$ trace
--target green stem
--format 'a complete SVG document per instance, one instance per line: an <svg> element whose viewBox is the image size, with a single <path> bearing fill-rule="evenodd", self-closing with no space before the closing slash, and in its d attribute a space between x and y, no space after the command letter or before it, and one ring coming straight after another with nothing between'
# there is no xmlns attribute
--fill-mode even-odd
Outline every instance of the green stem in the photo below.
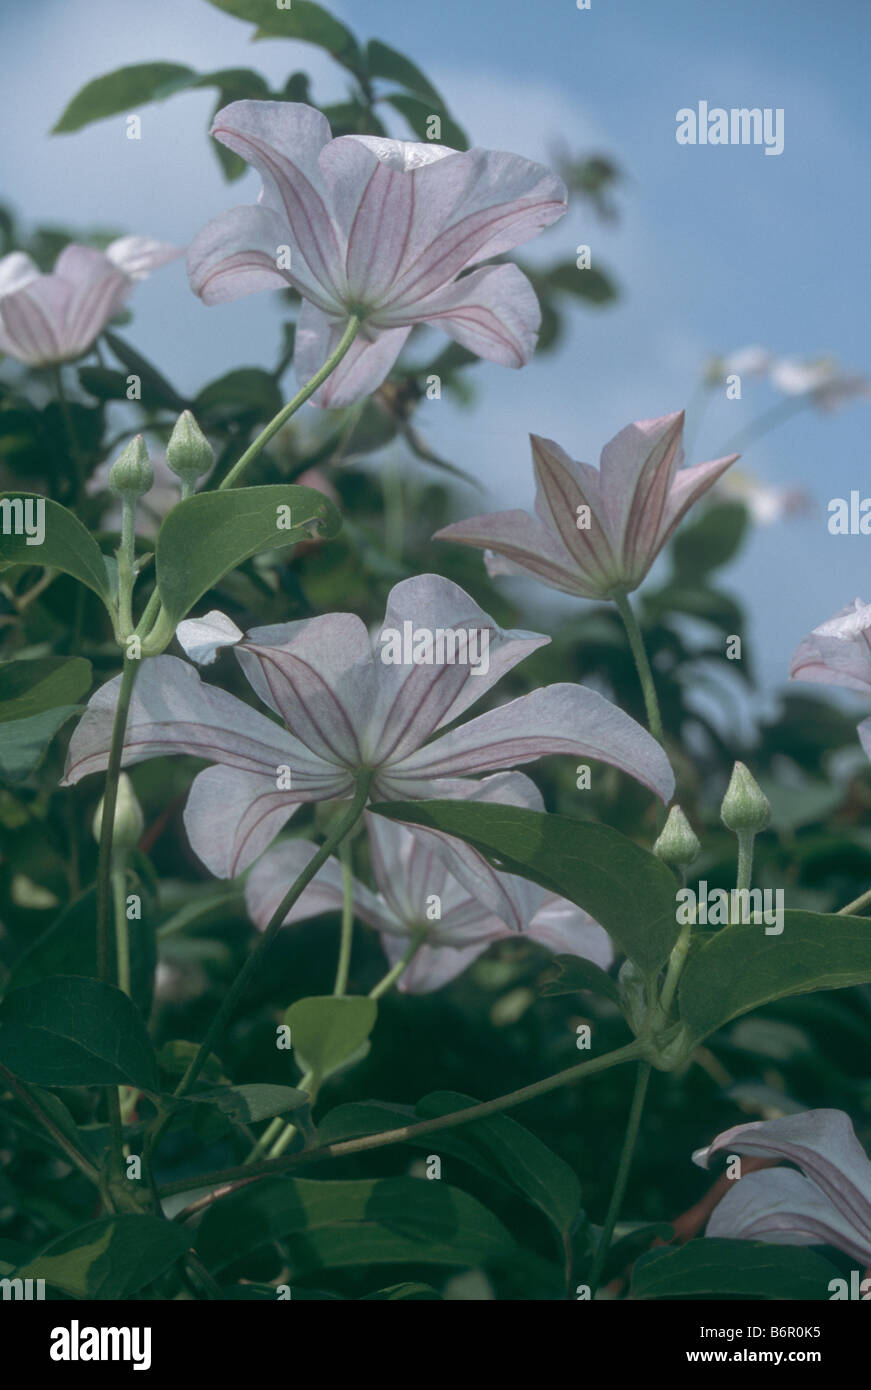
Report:
<svg viewBox="0 0 871 1390"><path fill-rule="evenodd" d="M78 504L84 493L86 481L83 460L79 449L69 403L63 384L60 366L56 365L51 370L56 394L63 420L69 448L74 467L76 478L74 501Z"/></svg>
<svg viewBox="0 0 871 1390"><path fill-rule="evenodd" d="M622 1204L631 1167L651 1071L651 1063L641 1062L638 1067L633 1098L611 1199L605 1221L597 1247L589 1282L591 1297L595 1297Z"/></svg>
<svg viewBox="0 0 871 1390"><path fill-rule="evenodd" d="M857 898L838 910L838 915L853 915L860 911L871 903L871 888Z"/></svg>
<svg viewBox="0 0 871 1390"><path fill-rule="evenodd" d="M285 1150L297 1131L296 1124L289 1122L283 1125L282 1131L273 1143L268 1155L270 1159L280 1157ZM314 1078L314 1073L310 1070L303 1075L298 1084L297 1089L306 1093L310 1092ZM312 1094L312 1104L317 1096Z"/></svg>
<svg viewBox="0 0 871 1390"><path fill-rule="evenodd" d="M317 390L336 368L352 346L361 326L361 318L356 315L351 315L337 347L320 369L300 391L276 415L246 450L221 483L219 491L235 486L250 464L281 428Z"/></svg>
<svg viewBox="0 0 871 1390"><path fill-rule="evenodd" d="M659 1000L659 1004L664 1014L668 1015L677 985L684 966L691 942L691 923L686 923L682 928L677 941L670 954L667 972Z"/></svg>
<svg viewBox="0 0 871 1390"><path fill-rule="evenodd" d="M340 856L343 887L343 899L338 963L333 993L335 997L345 996L349 978L353 939L354 912L352 868L347 841L341 847Z"/></svg>
<svg viewBox="0 0 871 1390"><path fill-rule="evenodd" d="M248 1180L281 1172L306 1164L387 1147L471 1122L505 1110L628 1061L638 1060L642 1055L642 1045L636 1040L621 1048L597 1058L592 1058L535 1083L494 1099L449 1114L391 1130L312 1148L275 1160L265 1160L258 1164L244 1165L189 1177L159 1187L161 1198L202 1186L216 1186L238 1179Z"/></svg>
<svg viewBox="0 0 871 1390"><path fill-rule="evenodd" d="M287 914L318 871L358 821L366 803L372 773L366 772L359 775L356 792L346 814L312 859L302 871L278 907L256 946L250 954L209 1027L196 1055L175 1090L175 1096L183 1096L190 1090L250 981L281 927Z"/></svg>
<svg viewBox="0 0 871 1390"><path fill-rule="evenodd" d="M125 659L122 671L120 688L114 719L103 802L97 883L97 957L99 979L111 983L111 891L112 847L117 796L128 714L139 663Z"/></svg>
<svg viewBox="0 0 871 1390"><path fill-rule="evenodd" d="M369 992L369 998L375 1000L383 996L401 976L424 942L425 932L420 932L412 938L407 949L399 960Z"/></svg>
<svg viewBox="0 0 871 1390"><path fill-rule="evenodd" d="M736 888L740 890L749 890L751 885L755 832L747 830L738 830L737 834L738 846L738 858Z"/></svg>
<svg viewBox="0 0 871 1390"><path fill-rule="evenodd" d="M121 636L125 639L133 631L132 606L132 599L134 583L134 571L133 566L135 550L134 532L135 514L135 501L129 496L125 496L122 501L122 520L120 544L116 554L118 569L119 593L119 624Z"/></svg>
<svg viewBox="0 0 871 1390"><path fill-rule="evenodd" d="M747 425L730 439L718 453L718 457L745 451L750 444L754 443L779 425L807 407L810 398L808 393L779 402Z"/></svg>
<svg viewBox="0 0 871 1390"><path fill-rule="evenodd" d="M652 672L637 620L626 593L617 593L613 597L625 627L642 689L649 729L654 738L663 743L664 739L661 715Z"/></svg>
<svg viewBox="0 0 871 1390"><path fill-rule="evenodd" d="M22 1103L32 1114L58 1147L90 1182L99 1187L100 1175L97 1169L73 1144L45 1111L26 1085L17 1078L0 1062L0 1076Z"/></svg>
<svg viewBox="0 0 871 1390"><path fill-rule="evenodd" d="M113 865L111 872L111 882L114 912L117 973L117 985L128 997L131 992L131 982L129 928L126 912L126 865L123 861Z"/></svg>

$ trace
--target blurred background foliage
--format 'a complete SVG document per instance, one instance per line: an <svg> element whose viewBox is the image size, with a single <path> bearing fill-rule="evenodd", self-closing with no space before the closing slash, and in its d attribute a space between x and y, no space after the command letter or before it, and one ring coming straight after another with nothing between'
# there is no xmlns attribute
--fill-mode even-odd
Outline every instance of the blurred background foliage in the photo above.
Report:
<svg viewBox="0 0 871 1390"><path fill-rule="evenodd" d="M717 809L735 758L748 762L773 804L772 826L757 842L757 886L786 889L787 906L835 911L871 882L871 771L858 745L854 717L805 689L787 690L773 716L753 719L754 661L745 640L740 661L726 659L727 637L744 634L744 613L727 580L752 522L745 503L714 497L683 526L638 600L683 805L704 846L693 873L714 888L734 885L735 841L720 824ZM400 363L372 400L347 410L302 413L256 461L250 484L304 479L336 495L345 519L339 538L249 560L203 599L199 611L220 607L242 628L342 609L376 623L394 582L433 570L455 580L504 626L529 626L521 590L489 581L479 553L430 540L437 528L475 510L475 457L437 458L415 420L430 377L473 410L476 359L454 344L427 355L428 338L416 331ZM285 345L278 362L242 364L185 398L136 350L135 322L118 320L84 360L64 370L68 417L50 375L6 360L0 368L0 487L43 492L73 507L105 546L117 544L116 503L105 487L106 464L134 431L145 433L157 461L179 410L190 407L216 448L219 479L289 393L297 296L284 293ZM711 1178L690 1164L691 1151L733 1123L823 1105L849 1110L866 1145L871 1137L871 989L855 989L778 1002L720 1031L680 1072L654 1075L624 1211L624 1228L658 1222L638 1246L662 1236L710 1188ZM617 1007L588 993L542 995L553 963L530 942L495 945L460 980L430 996L386 996L368 1057L324 1086L317 1112L362 1097L411 1104L430 1091L452 1089L484 1100L577 1062L576 1027L592 1023L597 1053L628 1041ZM146 909L135 929L135 972L158 1047L199 1037L249 949L251 934L236 885L212 882L188 847L181 817L195 759L152 760L131 770L147 823L135 866ZM89 973L96 848L90 829L102 779L59 790L69 722L32 773L0 784L0 985L17 973ZM274 1047L275 1025L292 999L331 991L339 920L326 917L282 933L269 964L225 1038L216 1068L234 1081L295 1082L294 1064ZM387 133L426 138L428 117L439 114L444 142L465 149L467 137L421 70L380 41L363 44L329 16L313 33L348 74L347 101L322 108L335 133ZM5 658L81 655L92 664L94 687L118 671L118 653L100 603L71 579L20 566L0 572L0 654ZM0 1260L11 1261L93 1216L93 1191L53 1155L19 1106L8 1105L0 1122ZM514 1114L577 1172L590 1221L603 1218L630 1101L632 1074L622 1068L580 1087L560 1089ZM641 693L616 609L582 602L554 613L553 641L500 681L498 702L553 680L593 684L643 723ZM565 1295L543 1217L490 1175L452 1159L453 1176L500 1215L522 1246L515 1259L441 1288L456 1297L551 1298ZM218 106L246 96L318 103L305 72L292 71L280 92L249 68L199 75L162 63L89 83L57 123L65 131L130 107L133 82L139 104L197 85L215 86ZM606 822L649 845L655 833L654 809L640 786L602 766L582 792L566 758L550 758L533 770L550 810ZM566 340L566 301L580 298L598 313L620 292L605 270L579 270L573 261L531 266L520 261L543 303L542 354ZM163 1149L162 1180L238 1162L245 1150L232 1126L211 1118L175 1128ZM603 152L556 151L555 160L571 191L606 226L619 215L621 172ZM33 227L1 208L0 251L27 250L45 271L70 239L101 246L127 228ZM394 1175L409 1171L410 1150L396 1148L340 1162L329 1176ZM385 970L377 939L357 924L350 991L366 992ZM323 1278L324 1292L355 1298L373 1290L371 1274L345 1270ZM74 1118L100 1132L92 1092L61 1092ZM224 654L207 677L252 700L233 658ZM159 478L138 544L146 556L165 505ZM238 1271L250 1280L273 1278L279 1256L268 1250ZM211 142L228 180L243 172L237 156ZM293 822L293 835L317 831L320 813L304 810ZM214 0L222 9L249 19L257 6ZM575 1237L580 1269L591 1233L582 1223ZM366 842L354 841L357 874L366 874ZM126 399L130 374L141 379L141 401ZM69 462L73 446L81 459L84 489Z"/></svg>

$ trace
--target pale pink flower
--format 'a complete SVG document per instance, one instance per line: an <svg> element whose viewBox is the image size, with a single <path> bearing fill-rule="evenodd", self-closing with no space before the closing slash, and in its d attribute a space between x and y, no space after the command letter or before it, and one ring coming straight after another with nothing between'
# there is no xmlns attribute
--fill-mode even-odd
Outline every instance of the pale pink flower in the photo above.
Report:
<svg viewBox="0 0 871 1390"><path fill-rule="evenodd" d="M236 876L266 848L301 803L349 797L361 770L372 770L371 800L397 800L444 795L445 779L515 766L554 752L606 761L634 776L667 802L673 789L673 774L662 747L641 726L591 688L561 683L536 690L442 733L516 663L551 639L536 633L501 630L460 587L437 575L424 575L396 584L389 597L384 623L374 643L359 616L339 613L254 630L244 639L222 614L179 626L179 640L195 642L199 660L210 660L219 646L235 644L236 657L255 692L283 722L283 727L227 692L202 682L190 664L169 655L145 660L134 691L125 746L124 764L170 753L193 754L216 764L195 777L184 820L194 850L216 876ZM66 785L107 766L119 676L96 691L69 744Z"/></svg>
<svg viewBox="0 0 871 1390"><path fill-rule="evenodd" d="M774 363L770 373L773 384L785 395L798 397L806 396L810 402L824 412L832 411L854 399L871 397L871 379L866 374L848 371L831 358L824 358L808 361L785 358Z"/></svg>
<svg viewBox="0 0 871 1390"><path fill-rule="evenodd" d="M712 1155L722 1153L786 1159L802 1171L779 1167L756 1171L738 1179L713 1211L705 1235L792 1245L829 1244L867 1265L871 1264L871 1162L860 1145L849 1117L840 1110L819 1109L772 1120L739 1125L719 1135L711 1144L692 1155L695 1163L708 1168Z"/></svg>
<svg viewBox="0 0 871 1390"><path fill-rule="evenodd" d="M378 931L390 965L398 964L413 937L423 934L423 943L398 980L398 989L414 994L432 992L457 976L495 941L523 936L556 953L579 955L607 970L615 957L609 936L584 910L522 878L493 870L477 852L448 836L434 836L366 812L376 893L354 879L353 896L355 915ZM246 902L253 921L263 930L278 908L288 888L317 851L315 844L295 839L270 849L253 869L246 885ZM519 773L500 773L476 783L458 782L442 794L469 800L544 809L540 793L530 779ZM341 864L330 858L308 886L284 920L287 925L341 909L344 898ZM439 916L431 916L435 900ZM470 866L474 886L468 887Z"/></svg>
<svg viewBox="0 0 871 1390"><path fill-rule="evenodd" d="M489 574L529 574L545 581L549 586L585 598L602 599L637 588L688 509L739 456L733 455L681 470L684 412L628 425L603 448L599 469L571 459L557 443L532 435L531 440L537 487L534 516L521 510L493 513L452 524L436 533L436 538L485 549Z"/></svg>
<svg viewBox="0 0 871 1390"><path fill-rule="evenodd" d="M831 618L818 625L800 642L793 655L790 667L790 679L808 682L843 686L871 695L871 605L857 598ZM864 751L871 757L871 717L859 723L858 732Z"/></svg>
<svg viewBox="0 0 871 1390"><path fill-rule="evenodd" d="M457 280L462 271L528 240L565 213L567 194L563 181L542 166L518 156L475 149L464 154L439 145L353 135L333 139L325 116L303 104L247 100L233 103L217 113L211 134L254 166L264 180L258 204L234 208L218 216L196 236L187 255L191 287L208 304L223 303L260 290L294 287L305 300L297 326L295 368L301 385L311 378L336 348L350 314L363 315L363 327L350 352L312 399L322 406L346 405L364 398L383 382L414 324L432 322L478 356L512 367L522 366L534 351L541 311L529 281L514 265L487 266Z"/></svg>
<svg viewBox="0 0 871 1390"><path fill-rule="evenodd" d="M110 243L105 252L71 243L59 254L52 273L43 275L29 255L17 251L0 259L0 351L32 366L52 365L75 359L87 351L112 318L122 309L136 281L143 278L152 270L180 256L183 250L140 236L127 236Z"/></svg>

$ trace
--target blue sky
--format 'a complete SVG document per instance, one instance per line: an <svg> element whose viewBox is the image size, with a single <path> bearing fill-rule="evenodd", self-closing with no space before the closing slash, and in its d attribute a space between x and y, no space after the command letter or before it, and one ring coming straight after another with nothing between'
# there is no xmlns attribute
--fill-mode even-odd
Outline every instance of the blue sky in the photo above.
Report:
<svg viewBox="0 0 871 1390"><path fill-rule="evenodd" d="M561 352L514 374L488 363L475 370L479 396L474 413L457 411L448 401L427 403L419 424L435 447L485 480L492 508L531 504L528 432L554 437L573 455L596 463L601 445L628 421L688 405L705 356L756 342L789 357L833 353L848 366L869 372L867 243L870 217L867 74L871 66L871 9L866 0L622 0L593 0L590 12L561 0L368 0L330 5L362 38L379 37L419 61L478 144L511 149L545 161L555 144L613 155L625 171L619 227L601 226L579 207L533 245L532 256L565 257L582 241L619 280L624 295L615 310L576 313ZM321 101L343 96L343 73L315 48L279 41L249 44L250 28L199 0L51 0L14 8L7 0L0 11L4 61L0 187L24 219L113 226L185 243L216 211L256 197L256 176L230 188L222 182L204 136L212 93L188 94L142 111L143 140L127 141L120 116L72 136L48 137L48 127L83 82L120 64L163 58L203 69L250 64L274 79L305 66ZM726 580L752 607L751 635L768 689L784 681L791 651L806 631L858 594L870 599L868 537L831 537L826 530L826 502L857 487L871 495L867 440L871 402L858 402L828 416L806 411L747 452L746 467L766 484L806 488L816 504L808 516L759 529ZM208 310L189 294L181 265L174 265L136 291L133 340L187 390L236 365L272 361L280 335L276 302L267 295ZM784 108L785 149L777 158L758 147L680 147L675 140L675 112L702 99L712 105ZM768 384L745 380L742 401L712 403L689 461L716 456L725 441L778 399Z"/></svg>

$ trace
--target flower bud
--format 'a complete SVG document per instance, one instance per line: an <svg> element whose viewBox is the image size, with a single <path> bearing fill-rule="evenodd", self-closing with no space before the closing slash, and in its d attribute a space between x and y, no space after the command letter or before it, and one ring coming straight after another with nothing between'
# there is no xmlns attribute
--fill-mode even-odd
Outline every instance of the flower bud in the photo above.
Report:
<svg viewBox="0 0 871 1390"><path fill-rule="evenodd" d="M214 462L214 451L196 421L190 410L184 410L178 417L166 449L166 464L186 484L192 488L197 479L210 470Z"/></svg>
<svg viewBox="0 0 871 1390"><path fill-rule="evenodd" d="M113 840L113 852L133 850L144 831L144 817L128 775L122 772L119 778L115 810ZM94 815L93 828L95 839L99 842L101 836L104 800L102 798Z"/></svg>
<svg viewBox="0 0 871 1390"><path fill-rule="evenodd" d="M700 843L679 805L673 805L670 810L664 827L653 847L653 853L671 868L679 870L686 868L696 859L701 849Z"/></svg>
<svg viewBox="0 0 871 1390"><path fill-rule="evenodd" d="M148 492L154 481L153 471L143 436L138 434L125 448L112 465L109 475L109 486L113 492L125 499L135 499Z"/></svg>
<svg viewBox="0 0 871 1390"><path fill-rule="evenodd" d="M748 768L742 762L736 762L720 811L722 821L726 827L734 832L750 832L754 834L765 829L770 820L770 804Z"/></svg>

